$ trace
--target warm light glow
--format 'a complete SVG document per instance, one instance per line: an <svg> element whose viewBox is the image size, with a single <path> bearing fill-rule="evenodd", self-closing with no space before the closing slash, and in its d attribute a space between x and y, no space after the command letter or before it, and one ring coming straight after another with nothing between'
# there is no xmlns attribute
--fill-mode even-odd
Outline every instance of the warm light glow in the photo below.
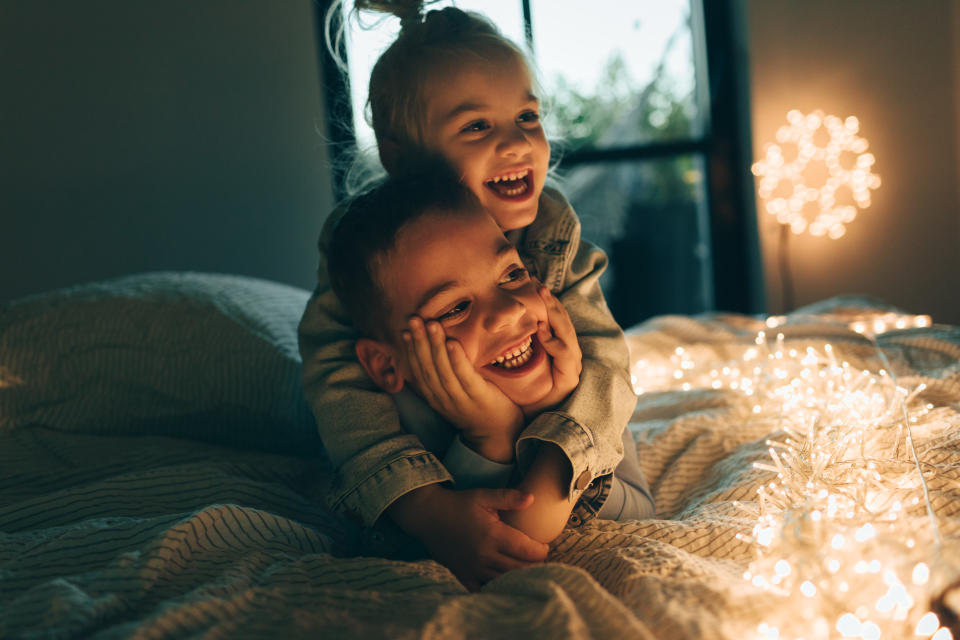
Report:
<svg viewBox="0 0 960 640"><path fill-rule="evenodd" d="M908 331L931 326L930 317L890 313L836 316L837 346L791 337L791 322L803 322L803 316L765 318L756 324L760 331L733 348L725 344L722 360L710 345L695 343L673 349L664 361L650 357L634 364L631 376L637 391L688 389L734 392L745 397L748 420L769 426L765 457L752 463L757 476L755 498L737 501L736 506L753 521L752 529L736 537L753 545L758 555L744 574L745 585L781 599L781 605L769 607L754 637L828 640L838 637L873 639L909 637L913 634L947 640L949 632L929 609L937 584L943 584L945 567L939 560L941 533L927 494L918 444L942 436L949 425L938 418L934 405L924 399L925 384L897 380L875 337L889 331ZM874 352L872 369L860 355L856 366L843 358L851 342ZM829 321L829 314L817 314L818 322Z"/></svg>
<svg viewBox="0 0 960 640"><path fill-rule="evenodd" d="M936 614L932 612L925 614L918 623L915 629L915 635L922 636L930 636L934 634L939 627L939 620Z"/></svg>
<svg viewBox="0 0 960 640"><path fill-rule="evenodd" d="M752 165L752 173L758 177L758 194L767 212L775 216L780 224L789 226L793 233L801 234L807 231L815 236L827 236L836 240L844 235L847 225L854 220L859 210L865 209L871 205L870 191L880 187L880 177L871 172L876 158L868 151L868 140L858 136L859 122L853 115L843 120L818 110L806 115L792 109L787 115L787 123L776 132L776 142L765 145L763 158Z"/></svg>

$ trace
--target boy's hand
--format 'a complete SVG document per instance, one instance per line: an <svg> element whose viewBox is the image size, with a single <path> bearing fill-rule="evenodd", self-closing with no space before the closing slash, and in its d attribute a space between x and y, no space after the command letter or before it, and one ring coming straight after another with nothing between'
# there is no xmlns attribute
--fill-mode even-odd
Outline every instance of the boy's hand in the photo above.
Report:
<svg viewBox="0 0 960 640"><path fill-rule="evenodd" d="M557 298L551 293L547 287L541 284L538 291L546 307L548 323L539 323L537 338L552 360L553 387L549 393L536 404L524 407L523 411L527 417L533 417L545 410L554 407L565 399L578 384L582 368L582 354L573 325L566 310Z"/></svg>
<svg viewBox="0 0 960 640"><path fill-rule="evenodd" d="M412 375L419 391L430 406L460 430L463 441L483 456L496 462L511 463L514 457L514 444L524 424L524 412L495 385L481 376L466 356L460 343L453 339L447 339L440 323L433 321L424 324L421 318L414 316L409 323L410 330L403 333Z"/></svg>
<svg viewBox="0 0 960 640"><path fill-rule="evenodd" d="M418 538L427 547L433 558L448 568L470 591L476 591L486 582L510 570L534 565L544 561L548 552L548 546L534 540L501 520L498 513L526 509L533 501L533 495L510 489L482 489L455 491L435 485L428 485L402 496L390 508L390 514L404 530Z"/></svg>

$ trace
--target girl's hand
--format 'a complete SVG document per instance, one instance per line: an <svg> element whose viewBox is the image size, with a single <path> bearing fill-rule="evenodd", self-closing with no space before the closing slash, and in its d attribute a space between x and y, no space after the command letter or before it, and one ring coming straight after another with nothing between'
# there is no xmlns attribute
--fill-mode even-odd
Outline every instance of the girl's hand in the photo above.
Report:
<svg viewBox="0 0 960 640"><path fill-rule="evenodd" d="M573 325L565 308L546 286L541 284L538 291L547 309L547 323L539 323L537 336L539 341L552 360L553 388L543 399L533 405L523 407L524 414L530 418L559 404L577 387L582 369L582 354Z"/></svg>
<svg viewBox="0 0 960 640"><path fill-rule="evenodd" d="M524 413L495 385L482 377L468 360L461 344L453 339L447 339L440 323L431 320L424 325L421 318L414 316L409 322L409 330L403 334L412 375L418 389L430 406L460 430L463 441L482 456L497 462L508 463L513 461L515 441L524 425Z"/></svg>

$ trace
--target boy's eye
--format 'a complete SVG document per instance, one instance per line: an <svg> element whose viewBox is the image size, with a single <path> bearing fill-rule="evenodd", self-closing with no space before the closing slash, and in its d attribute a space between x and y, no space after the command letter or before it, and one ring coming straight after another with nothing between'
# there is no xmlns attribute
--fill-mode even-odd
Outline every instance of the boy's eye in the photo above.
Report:
<svg viewBox="0 0 960 640"><path fill-rule="evenodd" d="M506 274L505 278L505 282L512 283L525 281L528 277L528 270L522 267L518 267L513 269L512 269Z"/></svg>
<svg viewBox="0 0 960 640"><path fill-rule="evenodd" d="M470 302L468 301L462 301L447 311L443 313L436 318L438 320L444 320L457 317L463 313L469 308Z"/></svg>
<svg viewBox="0 0 960 640"><path fill-rule="evenodd" d="M488 128L487 123L483 121L475 121L468 124L460 130L464 133L469 133L480 132Z"/></svg>

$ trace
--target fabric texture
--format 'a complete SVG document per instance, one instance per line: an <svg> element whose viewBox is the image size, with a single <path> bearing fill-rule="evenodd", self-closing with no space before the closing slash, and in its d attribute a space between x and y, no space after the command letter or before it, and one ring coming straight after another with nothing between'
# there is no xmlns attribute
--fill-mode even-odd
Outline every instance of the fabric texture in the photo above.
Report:
<svg viewBox="0 0 960 640"><path fill-rule="evenodd" d="M66 412L56 429L32 423L0 430L0 636L14 638L229 638L240 637L325 638L490 638L732 640L753 637L768 614L797 604L754 587L743 575L760 550L749 541L758 489L771 477L751 463L769 459L766 441L775 431L775 415L754 414L750 398L729 390L678 387L670 370L658 374L654 362L681 349L723 361L748 344L762 322L745 316L659 317L627 332L635 370L664 388L642 393L630 421L639 457L657 502L657 518L624 522L596 520L560 534L545 564L509 572L470 594L444 566L410 554L402 539L365 527L324 505L333 470L325 458L270 454L173 437L107 435L94 424L91 408L73 404L83 428L72 429ZM915 435L945 550L960 547L960 328L937 326L893 332L878 338L892 370L907 387L926 383L923 400L931 405L936 428ZM781 329L792 346L832 344L837 357L874 372L880 368L874 348L844 324L823 319L843 312L823 305L807 320ZM108 404L101 405L112 431L121 427ZM179 430L175 413L163 412L168 430ZM130 421L132 433L143 432L140 417ZM925 514L918 514L917 531L925 527ZM94 372L78 365L75 376Z"/></svg>
<svg viewBox="0 0 960 640"><path fill-rule="evenodd" d="M159 272L129 276L24 298L0 307L0 433L37 425L88 434L169 435L284 452L318 452L321 447L310 412L302 396L296 325L309 295L306 291L264 280L219 274Z"/></svg>

